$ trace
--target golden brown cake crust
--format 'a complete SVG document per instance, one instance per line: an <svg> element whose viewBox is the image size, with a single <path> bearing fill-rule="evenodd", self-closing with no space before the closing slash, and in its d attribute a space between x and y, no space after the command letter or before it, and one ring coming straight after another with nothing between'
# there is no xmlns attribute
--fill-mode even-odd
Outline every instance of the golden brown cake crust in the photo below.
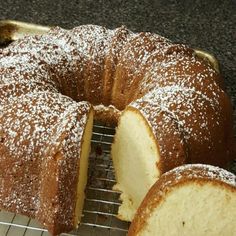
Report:
<svg viewBox="0 0 236 236"><path fill-rule="evenodd" d="M118 122L119 118L121 114L121 111L116 108L115 106L111 105L107 106L101 105L95 105L94 107L95 117L96 121L102 122L104 125L111 126L116 126Z"/></svg>
<svg viewBox="0 0 236 236"><path fill-rule="evenodd" d="M151 128L156 137L159 142L164 138L161 134L158 138L159 131L157 131L163 124L155 121L161 111L166 113L166 115L176 126L182 137L182 142L185 143L186 153L186 163L204 163L224 167L226 167L229 162L233 157L232 151L233 143L232 112L232 108L229 99L219 87L214 84L212 92L214 96L209 95L194 87L181 86L173 83L172 85L161 86L157 89L152 90L139 99L136 100L127 106L139 110L148 121ZM175 151L171 151L173 144L171 139L166 139L163 143L172 155L175 156ZM163 129L168 133L170 125L166 125ZM167 119L162 122L167 124Z"/></svg>
<svg viewBox="0 0 236 236"><path fill-rule="evenodd" d="M192 183L193 182L199 184L199 185L204 184L209 182L214 185L219 185L223 188L226 188L236 194L236 176L233 174L225 170L218 167L207 165L199 164L189 165L191 164L178 167L168 172L161 176L159 180L153 185L145 197L139 208L136 213L131 225L129 229L128 236L134 236L138 234L142 229L147 222L146 221L152 212L161 202L165 200L165 196L171 191L174 186L179 186Z"/></svg>

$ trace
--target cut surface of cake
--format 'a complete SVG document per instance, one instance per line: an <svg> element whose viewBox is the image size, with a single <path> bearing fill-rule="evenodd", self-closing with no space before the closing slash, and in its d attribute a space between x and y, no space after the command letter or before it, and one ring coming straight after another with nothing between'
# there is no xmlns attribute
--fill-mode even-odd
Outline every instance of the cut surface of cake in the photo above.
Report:
<svg viewBox="0 0 236 236"><path fill-rule="evenodd" d="M151 186L153 185L163 172L173 167L185 163L186 159L184 146L182 142L181 133L178 131L177 126L173 125L172 120L167 117L165 113L161 112L157 120L158 124L159 137L162 137L164 142L169 142L168 151L169 153L172 149L174 156L166 156L166 160L162 159L157 139L154 135L147 121L139 110L130 107L121 115L114 142L112 146L112 152L113 164L115 168L116 178L117 183L113 188L121 192L122 205L119 209L118 217L125 220L132 221L134 215L138 207ZM169 127L166 130L161 124ZM158 142L162 142L160 138ZM157 113L155 115L157 118Z"/></svg>
<svg viewBox="0 0 236 236"><path fill-rule="evenodd" d="M160 236L173 236L178 235L189 236L202 235L213 236L223 236L236 235L236 176L225 170L214 166L198 164L192 165L185 165L174 169L162 175L158 181L154 184L145 197L135 216L134 220L130 227L128 236Z"/></svg>

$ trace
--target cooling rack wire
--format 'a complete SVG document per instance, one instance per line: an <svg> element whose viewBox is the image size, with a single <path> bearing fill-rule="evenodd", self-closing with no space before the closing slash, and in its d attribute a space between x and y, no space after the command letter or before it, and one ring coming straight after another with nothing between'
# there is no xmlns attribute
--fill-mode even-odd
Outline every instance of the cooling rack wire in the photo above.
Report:
<svg viewBox="0 0 236 236"><path fill-rule="evenodd" d="M83 212L82 222L79 228L73 232L61 234L61 236L118 236L125 236L127 232L129 224L119 220L114 216L116 215L120 204L119 197L119 193L113 190L112 187L115 184L114 171L110 154L111 145L115 131L114 128L104 126L100 124L95 124L93 128L92 145L90 156L89 165L88 183L86 189L86 197ZM49 236L49 233L44 229L34 220L24 216L3 211L0 211L0 236Z"/></svg>

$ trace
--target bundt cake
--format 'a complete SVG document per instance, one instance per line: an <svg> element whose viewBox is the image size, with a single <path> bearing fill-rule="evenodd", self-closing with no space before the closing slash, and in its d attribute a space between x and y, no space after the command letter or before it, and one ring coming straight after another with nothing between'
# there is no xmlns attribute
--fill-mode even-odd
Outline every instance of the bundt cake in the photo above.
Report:
<svg viewBox="0 0 236 236"><path fill-rule="evenodd" d="M223 169L209 165L197 164L185 165L176 168L162 175L149 191L140 206L129 229L128 236L173 236L180 235L193 236L197 235L202 236L227 236L236 234L236 176L229 172Z"/></svg>
<svg viewBox="0 0 236 236"><path fill-rule="evenodd" d="M122 27L110 31L103 27L91 25L85 25L67 31L56 26L46 34L25 37L0 50L0 170L0 208L30 216L37 219L54 235L73 229L80 220L86 182L88 159L93 119L108 122L119 122L112 149L112 153L117 181L116 188L120 190L123 202L119 212L119 217L126 220L132 220L134 214L146 193L162 173L185 163L206 163L223 166L232 158L231 149L233 139L231 103L224 90L222 78L213 68L208 61L199 58L193 50L181 44L175 44L159 35L148 33L134 33Z"/></svg>

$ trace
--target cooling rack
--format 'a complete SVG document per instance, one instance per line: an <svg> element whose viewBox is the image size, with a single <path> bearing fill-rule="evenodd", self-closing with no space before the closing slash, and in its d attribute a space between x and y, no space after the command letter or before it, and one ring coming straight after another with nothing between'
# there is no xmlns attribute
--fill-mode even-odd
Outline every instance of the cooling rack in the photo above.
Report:
<svg viewBox="0 0 236 236"><path fill-rule="evenodd" d="M88 182L86 189L86 197L83 211L83 215L80 226L77 230L67 233L61 234L61 236L119 236L125 236L127 232L129 225L127 222L120 221L116 216L120 203L119 198L119 192L112 190L112 187L115 183L114 171L110 154L111 145L115 131L115 129L111 127L107 127L100 124L95 124L93 128L92 145L89 161ZM3 211L0 211L0 236L49 236L49 233L39 225L37 221L24 216L19 215Z"/></svg>

